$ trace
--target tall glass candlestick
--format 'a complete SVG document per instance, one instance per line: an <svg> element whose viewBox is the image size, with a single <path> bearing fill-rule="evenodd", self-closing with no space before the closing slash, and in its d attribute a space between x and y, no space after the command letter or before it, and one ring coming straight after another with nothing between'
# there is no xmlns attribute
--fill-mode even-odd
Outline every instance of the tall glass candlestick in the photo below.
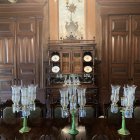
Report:
<svg viewBox="0 0 140 140"><path fill-rule="evenodd" d="M79 78L72 74L72 75L69 76L68 79L65 79L64 84L64 88L60 89L61 102L62 108L62 117L68 117L69 115L69 111L72 117L72 120L71 129L69 130L69 134L74 135L78 134L79 133L77 129L76 130L75 119L76 113L79 112L79 116L81 117L85 117L86 116L86 112L84 108L85 104L86 104L86 100L85 93L86 89L85 88L81 88L79 87L80 83ZM70 105L69 110L68 109L68 105ZM77 106L79 105L80 107Z"/></svg>
<svg viewBox="0 0 140 140"><path fill-rule="evenodd" d="M30 114L30 111L35 110L35 105L34 101L36 98L36 90L37 86L35 85L28 85L28 87L17 86L15 85L13 86L12 87L12 98L13 104L12 106L14 114L16 112L22 111L20 112L22 112L23 120L23 127L18 131L21 133L29 132L32 129L27 126L27 118Z"/></svg>
<svg viewBox="0 0 140 140"><path fill-rule="evenodd" d="M123 93L123 97L121 97L121 104L122 108L121 106L122 120L122 125L121 129L118 130L118 133L122 135L128 135L130 134L129 130L126 129L125 118L132 118L133 110L133 105L135 97L135 93L136 87L135 85L129 86L128 85L123 87L124 91ZM121 86L110 86L112 87L112 91L111 100L112 101L111 106L111 112L113 113L117 113L118 111L118 107L117 102L119 101L119 92L120 87ZM118 89L117 87L118 87L119 87ZM116 94L117 92L118 94Z"/></svg>

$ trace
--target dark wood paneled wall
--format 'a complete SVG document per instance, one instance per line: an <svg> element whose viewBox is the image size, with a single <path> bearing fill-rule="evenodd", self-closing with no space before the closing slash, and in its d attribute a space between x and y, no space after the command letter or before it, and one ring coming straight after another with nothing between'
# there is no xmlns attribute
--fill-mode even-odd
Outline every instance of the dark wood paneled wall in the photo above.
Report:
<svg viewBox="0 0 140 140"><path fill-rule="evenodd" d="M98 11L97 23L98 21L97 30L99 31L97 34L97 47L99 47L101 51L100 55L101 59L100 72L100 79L98 85L99 83L100 91L100 102L102 106L102 104L110 101L110 85L113 84L119 84L124 87L124 84L134 84L138 86L136 92L136 98L140 99L140 44L140 1L135 1L122 0L124 1L116 0L107 0L105 1L101 0L97 0L96 3L97 4L96 11Z"/></svg>
<svg viewBox="0 0 140 140"><path fill-rule="evenodd" d="M25 85L33 83L38 85L39 89L39 95L36 96L40 99L44 101L45 97L45 91L44 74L45 76L44 67L44 61L46 61L44 55L44 51L47 47L47 43L46 39L48 36L48 6L46 2L42 0L38 1L30 0L32 1L21 0L23 1L18 2L14 4L10 4L9 2L5 2L1 1L0 4L0 97L4 100L11 98L11 85L16 84L21 84Z"/></svg>

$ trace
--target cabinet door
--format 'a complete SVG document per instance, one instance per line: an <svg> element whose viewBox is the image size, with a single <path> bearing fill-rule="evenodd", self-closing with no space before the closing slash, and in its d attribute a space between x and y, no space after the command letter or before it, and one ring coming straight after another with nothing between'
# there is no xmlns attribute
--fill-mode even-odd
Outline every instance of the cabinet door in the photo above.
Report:
<svg viewBox="0 0 140 140"><path fill-rule="evenodd" d="M82 66L83 68L82 59L82 52L79 50L71 50L73 51L69 50L71 51L64 51L60 54L62 55L61 58L61 69L62 73L66 74L70 73L74 73L77 74L82 73L82 69L83 71Z"/></svg>
<svg viewBox="0 0 140 140"><path fill-rule="evenodd" d="M131 31L132 35L132 64L131 71L132 69L131 76L135 85L137 85L137 90L139 89L140 92L140 15L136 15L138 16L132 16L132 33Z"/></svg>
<svg viewBox="0 0 140 140"><path fill-rule="evenodd" d="M38 57L39 53L36 39L36 26L35 19L33 18L27 18L25 19L18 19L17 24L17 47L16 45L17 51L17 69L18 77L19 81L25 85L33 83L33 84L38 83L37 77L38 67ZM36 53L37 51L38 53Z"/></svg>
<svg viewBox="0 0 140 140"><path fill-rule="evenodd" d="M130 42L130 20L129 16L125 15L123 16L119 16L115 15L117 16L110 16L109 19L109 56L109 79L110 79L109 83L112 84L119 84L123 85L128 83L130 76L130 66L131 66L130 62L131 58L130 51L130 47L133 47L129 44Z"/></svg>
<svg viewBox="0 0 140 140"><path fill-rule="evenodd" d="M83 59L82 55L83 55L81 51L79 50L74 50L72 53L72 62L71 60L72 66L72 72L76 74L77 72L77 74L82 73L83 68L82 57Z"/></svg>
<svg viewBox="0 0 140 140"><path fill-rule="evenodd" d="M63 74L67 74L71 73L71 61L72 63L71 56L71 51L62 51L61 54L61 71Z"/></svg>
<svg viewBox="0 0 140 140"><path fill-rule="evenodd" d="M5 91L10 91L11 89L11 85L14 84L14 79L16 78L15 69L16 65L15 60L15 24L14 20L6 19L1 19L0 22L0 93L4 92Z"/></svg>

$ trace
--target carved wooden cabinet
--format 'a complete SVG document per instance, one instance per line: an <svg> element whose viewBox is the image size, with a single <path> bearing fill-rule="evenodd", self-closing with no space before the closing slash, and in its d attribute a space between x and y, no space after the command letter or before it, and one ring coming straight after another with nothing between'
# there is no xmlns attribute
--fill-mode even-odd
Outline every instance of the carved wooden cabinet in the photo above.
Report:
<svg viewBox="0 0 140 140"><path fill-rule="evenodd" d="M95 54L95 43L62 43L57 41L56 43L50 43L48 47L48 59L47 78L47 85L56 84L60 84L58 83L64 82L63 76L71 74L79 75L80 79L82 83L89 83L93 85L94 85L94 80L95 70L94 66Z"/></svg>
<svg viewBox="0 0 140 140"><path fill-rule="evenodd" d="M96 74L94 66L95 56L95 48L96 44L92 41L81 41L77 42L73 41L69 42L57 41L53 41L49 43L48 50L48 64L46 78L47 84L46 82L47 88L47 94L50 99L52 105L59 104L60 102L60 94L59 89L63 88L64 83L65 79L72 75L72 74L79 78L81 86L86 88L86 96L87 104L97 104L98 102L98 89L96 84L95 83L95 74Z"/></svg>

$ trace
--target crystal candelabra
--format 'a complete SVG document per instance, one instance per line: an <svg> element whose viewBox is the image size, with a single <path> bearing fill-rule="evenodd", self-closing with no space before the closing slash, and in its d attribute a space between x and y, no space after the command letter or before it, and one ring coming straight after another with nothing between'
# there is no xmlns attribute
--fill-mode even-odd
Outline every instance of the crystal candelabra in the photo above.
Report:
<svg viewBox="0 0 140 140"><path fill-rule="evenodd" d="M119 94L120 86L118 85L115 86L111 85L112 90L111 99L111 103L112 101L111 106L111 112L113 113L117 113L118 111L118 106L117 102L119 101Z"/></svg>
<svg viewBox="0 0 140 140"><path fill-rule="evenodd" d="M79 87L80 83L79 79L76 75L72 74L73 75L69 75L69 79L65 78L64 84L64 88L60 89L61 103L62 108L61 115L62 113L62 118L65 118L69 116L69 111L72 117L72 121L71 128L69 131L69 134L74 135L78 134L79 132L76 128L75 121L75 117L77 112L79 112L79 117L84 117L86 116L86 112L84 108L84 107L86 103L85 93L86 89L85 88L81 88ZM69 108L68 110L68 106L69 104Z"/></svg>
<svg viewBox="0 0 140 140"><path fill-rule="evenodd" d="M13 85L12 88L12 98L13 104L12 106L14 114L16 112L22 111L20 112L22 112L23 120L23 127L18 131L21 133L28 132L32 129L27 126L27 118L30 114L30 111L35 110L35 104L34 102L36 98L36 90L37 86L35 85L29 85L26 87L19 86L15 85Z"/></svg>
<svg viewBox="0 0 140 140"><path fill-rule="evenodd" d="M123 93L123 97L121 97L121 104L122 108L121 106L122 120L122 125L121 129L118 130L118 133L122 135L128 135L130 134L129 130L126 129L125 118L132 118L133 110L133 105L135 97L135 93L136 87L135 85L129 86L128 85L123 87L124 91ZM117 113L118 111L118 107L117 103L119 100L119 92L120 88L119 84L118 86L115 86L111 85L112 89L111 102L112 100L111 108L111 112L113 113Z"/></svg>

